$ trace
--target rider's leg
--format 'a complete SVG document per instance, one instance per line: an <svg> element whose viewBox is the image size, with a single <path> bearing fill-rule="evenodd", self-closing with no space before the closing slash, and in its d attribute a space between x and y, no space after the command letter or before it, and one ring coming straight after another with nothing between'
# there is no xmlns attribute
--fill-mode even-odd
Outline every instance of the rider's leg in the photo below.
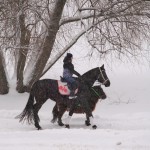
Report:
<svg viewBox="0 0 150 150"><path fill-rule="evenodd" d="M70 93L69 99L70 98L71 99L75 98L75 90L77 87L75 79L73 77L69 77L67 80L69 85Z"/></svg>

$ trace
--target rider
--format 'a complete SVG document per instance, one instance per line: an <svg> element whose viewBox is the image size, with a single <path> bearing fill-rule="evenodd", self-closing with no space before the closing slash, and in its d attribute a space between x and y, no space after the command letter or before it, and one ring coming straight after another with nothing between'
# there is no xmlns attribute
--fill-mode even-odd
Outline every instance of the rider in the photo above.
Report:
<svg viewBox="0 0 150 150"><path fill-rule="evenodd" d="M67 53L67 54L64 59L63 62L64 62L63 67L63 77L68 84L69 85L69 89L71 90L70 94L69 99L75 98L75 89L77 88L77 84L76 80L72 77L73 75L74 74L79 77L80 77L80 74L76 71L74 69L74 65L72 63L73 55L71 53Z"/></svg>

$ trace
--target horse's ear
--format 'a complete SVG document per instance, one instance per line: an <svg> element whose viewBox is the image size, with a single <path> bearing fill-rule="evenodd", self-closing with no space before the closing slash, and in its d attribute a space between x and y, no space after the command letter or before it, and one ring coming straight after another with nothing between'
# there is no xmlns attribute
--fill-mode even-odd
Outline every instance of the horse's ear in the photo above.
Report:
<svg viewBox="0 0 150 150"><path fill-rule="evenodd" d="M103 69L104 69L104 64L100 67Z"/></svg>

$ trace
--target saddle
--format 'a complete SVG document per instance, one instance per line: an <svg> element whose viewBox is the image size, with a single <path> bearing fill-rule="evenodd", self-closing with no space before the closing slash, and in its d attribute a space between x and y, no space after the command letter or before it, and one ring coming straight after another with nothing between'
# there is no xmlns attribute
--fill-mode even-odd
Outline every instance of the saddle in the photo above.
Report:
<svg viewBox="0 0 150 150"><path fill-rule="evenodd" d="M61 77L61 80L57 80L58 84L58 90L61 95L70 95L70 90L67 83L64 79L64 78ZM78 91L78 87L75 91L75 95Z"/></svg>

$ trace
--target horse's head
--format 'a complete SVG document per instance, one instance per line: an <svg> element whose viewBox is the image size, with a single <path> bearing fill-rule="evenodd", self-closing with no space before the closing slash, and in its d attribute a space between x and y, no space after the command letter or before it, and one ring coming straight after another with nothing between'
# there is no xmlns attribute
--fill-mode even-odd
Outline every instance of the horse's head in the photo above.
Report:
<svg viewBox="0 0 150 150"><path fill-rule="evenodd" d="M103 64L100 68L99 66L99 72L98 70L99 74L97 80L103 85L105 85L105 87L109 87L110 86L110 82L109 78L108 78Z"/></svg>
<svg viewBox="0 0 150 150"><path fill-rule="evenodd" d="M88 71L85 73L80 77L80 81L83 82L82 85L84 85L84 82L85 84L86 82L89 87L93 85L94 84L96 80L101 83L101 84L106 86L106 87L110 86L110 82L105 71L104 65L100 66L102 67L97 67Z"/></svg>

